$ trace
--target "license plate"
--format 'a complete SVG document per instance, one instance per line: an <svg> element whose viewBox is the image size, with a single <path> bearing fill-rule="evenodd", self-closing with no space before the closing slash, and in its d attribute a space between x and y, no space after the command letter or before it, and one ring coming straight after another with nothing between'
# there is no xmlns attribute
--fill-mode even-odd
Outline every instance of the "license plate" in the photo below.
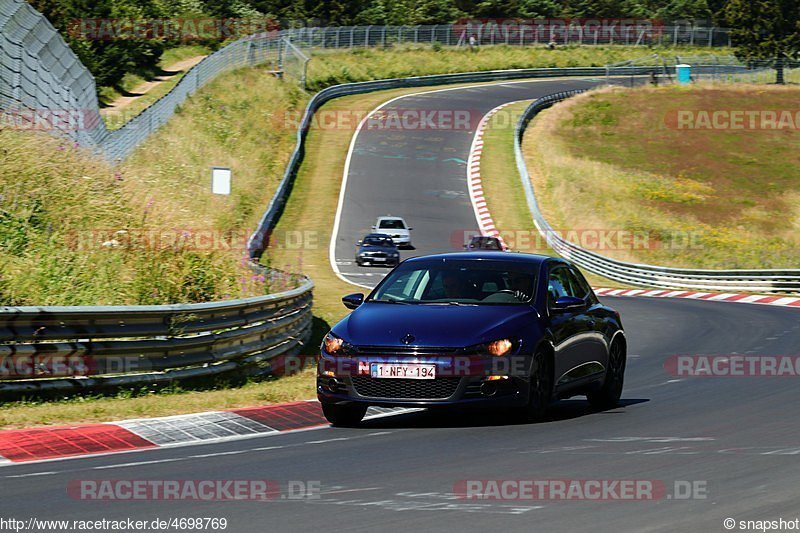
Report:
<svg viewBox="0 0 800 533"><path fill-rule="evenodd" d="M377 262L385 262L386 260L386 258L380 257L374 257L373 260Z"/></svg>
<svg viewBox="0 0 800 533"><path fill-rule="evenodd" d="M435 379L436 367L432 364L386 364L372 363L370 373L372 378L401 379Z"/></svg>

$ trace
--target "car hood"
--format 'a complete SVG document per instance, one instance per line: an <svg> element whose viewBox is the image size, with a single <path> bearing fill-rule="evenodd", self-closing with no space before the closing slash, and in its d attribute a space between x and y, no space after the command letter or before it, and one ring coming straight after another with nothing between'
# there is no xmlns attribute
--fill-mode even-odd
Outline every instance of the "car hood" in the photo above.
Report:
<svg viewBox="0 0 800 533"><path fill-rule="evenodd" d="M414 337L413 346L430 347L464 347L508 337L521 335L525 326L530 327L532 321L538 321L539 314L533 307L525 305L490 305L468 306L444 305L410 305L367 302L354 311L334 327L333 332L354 345L393 346L402 346L401 338L409 334Z"/></svg>

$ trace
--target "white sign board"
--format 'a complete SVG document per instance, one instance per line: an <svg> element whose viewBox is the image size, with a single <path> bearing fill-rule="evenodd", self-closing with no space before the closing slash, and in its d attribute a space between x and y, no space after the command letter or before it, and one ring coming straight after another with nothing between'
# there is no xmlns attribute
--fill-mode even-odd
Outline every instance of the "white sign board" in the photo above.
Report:
<svg viewBox="0 0 800 533"><path fill-rule="evenodd" d="M212 194L230 195L231 189L231 169L224 167L212 167Z"/></svg>

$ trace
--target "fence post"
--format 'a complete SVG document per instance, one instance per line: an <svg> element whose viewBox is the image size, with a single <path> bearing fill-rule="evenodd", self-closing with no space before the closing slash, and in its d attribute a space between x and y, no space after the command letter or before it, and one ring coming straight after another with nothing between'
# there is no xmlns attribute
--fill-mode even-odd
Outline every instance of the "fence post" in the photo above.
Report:
<svg viewBox="0 0 800 533"><path fill-rule="evenodd" d="M431 44L433 45L435 42L436 30L438 26L436 25L434 25L431 32Z"/></svg>
<svg viewBox="0 0 800 533"><path fill-rule="evenodd" d="M354 38L355 26L353 26L352 28L351 26L350 39L350 43L349 47L352 51L352 49L354 45Z"/></svg>
<svg viewBox="0 0 800 533"><path fill-rule="evenodd" d="M370 42L369 40L370 30L372 26L373 25L369 25L366 27L365 34L365 38L364 47L365 47L369 46Z"/></svg>

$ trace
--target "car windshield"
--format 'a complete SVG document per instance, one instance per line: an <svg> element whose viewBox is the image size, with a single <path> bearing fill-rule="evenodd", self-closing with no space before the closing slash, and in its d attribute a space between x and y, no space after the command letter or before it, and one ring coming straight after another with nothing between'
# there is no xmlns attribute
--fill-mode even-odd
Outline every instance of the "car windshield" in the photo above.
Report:
<svg viewBox="0 0 800 533"><path fill-rule="evenodd" d="M402 264L386 277L369 297L367 301L429 305L503 305L526 304L533 301L536 284L536 268L522 262L491 260L461 260L431 259L433 260L415 261Z"/></svg>
<svg viewBox="0 0 800 533"><path fill-rule="evenodd" d="M390 238L378 237L365 237L363 241L362 240L362 245L366 247L370 246L393 247L393 242Z"/></svg>
<svg viewBox="0 0 800 533"><path fill-rule="evenodd" d="M385 219L381 220L378 227L384 229L405 229L405 226L402 220L398 219Z"/></svg>

